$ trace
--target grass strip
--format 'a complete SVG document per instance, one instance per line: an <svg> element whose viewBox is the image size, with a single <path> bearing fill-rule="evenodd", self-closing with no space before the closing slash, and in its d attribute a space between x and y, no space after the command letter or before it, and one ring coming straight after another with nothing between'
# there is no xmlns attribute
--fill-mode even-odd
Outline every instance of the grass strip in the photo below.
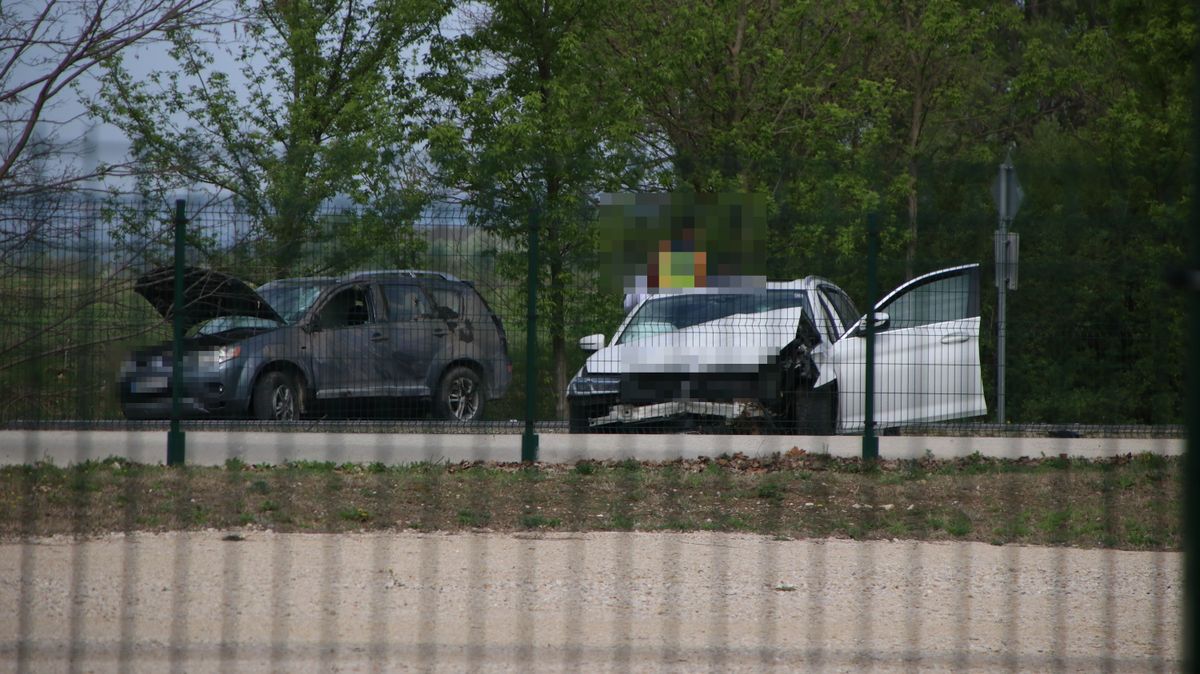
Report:
<svg viewBox="0 0 1200 674"><path fill-rule="evenodd" d="M1144 454L1089 461L1062 456L1005 460L975 455L957 460L904 460L870 463L796 451L759 460L737 455L666 462L584 461L571 465L467 462L398 465L295 462L278 465L248 465L234 458L221 467L169 467L131 463L119 457L62 467L48 463L0 468L0 538L69 534L83 537L113 532L211 529L328 532L413 529L425 531L614 531L737 531L787 538L823 538L948 540L1145 550L1180 550L1181 458Z"/></svg>

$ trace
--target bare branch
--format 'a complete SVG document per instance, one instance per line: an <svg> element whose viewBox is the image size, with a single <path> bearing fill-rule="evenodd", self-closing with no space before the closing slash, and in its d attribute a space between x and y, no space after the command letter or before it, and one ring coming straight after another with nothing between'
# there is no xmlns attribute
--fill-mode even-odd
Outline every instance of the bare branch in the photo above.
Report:
<svg viewBox="0 0 1200 674"><path fill-rule="evenodd" d="M220 0L170 0L166 3L153 0L52 0L35 12L30 9L38 3L18 3L0 8L0 53L8 55L0 65L0 109L6 112L0 120L0 193L7 195L38 188L38 169L46 167L48 156L42 147L40 157L29 156L39 152L39 135L46 126L46 114L68 89L103 63L131 47L161 41L174 28L213 26L233 19L216 12ZM52 181L58 185L90 179L81 167Z"/></svg>

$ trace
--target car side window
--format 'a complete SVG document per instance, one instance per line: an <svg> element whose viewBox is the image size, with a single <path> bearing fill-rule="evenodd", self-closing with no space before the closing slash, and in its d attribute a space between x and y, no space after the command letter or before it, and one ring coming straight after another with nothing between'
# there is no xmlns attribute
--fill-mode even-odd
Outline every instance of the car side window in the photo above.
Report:
<svg viewBox="0 0 1200 674"><path fill-rule="evenodd" d="M423 291L417 286L400 284L387 284L382 287L388 307L390 320L396 322L410 321L419 318L425 318L432 315L428 299Z"/></svg>
<svg viewBox="0 0 1200 674"><path fill-rule="evenodd" d="M833 315L830 310L830 303L827 297L822 294L814 297L815 301L814 306L819 308L820 316L816 316L816 309L813 314L814 324L822 333L825 339L832 341L837 339L837 327L834 321Z"/></svg>
<svg viewBox="0 0 1200 674"><path fill-rule="evenodd" d="M325 303L320 311L319 318L321 326L326 329L333 329L364 324L371 321L371 307L368 293L366 288L361 286L354 286L339 291Z"/></svg>
<svg viewBox="0 0 1200 674"><path fill-rule="evenodd" d="M820 289L834 309L838 316L841 322L843 331L849 328L859 319L860 315L857 309L852 301L844 292L837 288L829 285L822 285Z"/></svg>
<svg viewBox="0 0 1200 674"><path fill-rule="evenodd" d="M435 303L441 308L449 311L448 318L459 318L463 316L464 312L464 305L462 293L446 288L431 288L429 291L433 298Z"/></svg>
<svg viewBox="0 0 1200 674"><path fill-rule="evenodd" d="M962 273L935 279L909 289L879 309L889 315L888 329L903 329L968 318L978 314L972 312L971 275Z"/></svg>

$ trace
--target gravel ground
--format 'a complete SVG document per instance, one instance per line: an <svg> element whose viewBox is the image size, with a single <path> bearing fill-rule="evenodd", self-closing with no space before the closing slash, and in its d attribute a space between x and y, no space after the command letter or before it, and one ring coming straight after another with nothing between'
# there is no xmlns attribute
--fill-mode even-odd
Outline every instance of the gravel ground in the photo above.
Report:
<svg viewBox="0 0 1200 674"><path fill-rule="evenodd" d="M234 541L214 532L117 535L82 541L59 537L0 543L0 605L13 607L0 616L0 671L224 672L229 671L644 671L648 672L827 671L1171 671L1179 669L1181 554L893 541L775 540L762 536L699 533L385 534L315 535L245 531Z"/></svg>

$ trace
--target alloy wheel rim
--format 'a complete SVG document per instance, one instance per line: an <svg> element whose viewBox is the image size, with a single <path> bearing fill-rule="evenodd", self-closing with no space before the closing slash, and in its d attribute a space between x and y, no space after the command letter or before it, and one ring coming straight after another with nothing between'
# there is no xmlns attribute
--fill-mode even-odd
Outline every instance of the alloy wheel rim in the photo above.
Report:
<svg viewBox="0 0 1200 674"><path fill-rule="evenodd" d="M448 406L452 416L460 420L469 420L474 418L478 410L478 391L472 379L465 377L459 377L452 381L449 389Z"/></svg>
<svg viewBox="0 0 1200 674"><path fill-rule="evenodd" d="M273 404L274 417L278 420L293 420L295 416L294 403L294 399L290 387L284 385L280 385L275 388L272 400Z"/></svg>

